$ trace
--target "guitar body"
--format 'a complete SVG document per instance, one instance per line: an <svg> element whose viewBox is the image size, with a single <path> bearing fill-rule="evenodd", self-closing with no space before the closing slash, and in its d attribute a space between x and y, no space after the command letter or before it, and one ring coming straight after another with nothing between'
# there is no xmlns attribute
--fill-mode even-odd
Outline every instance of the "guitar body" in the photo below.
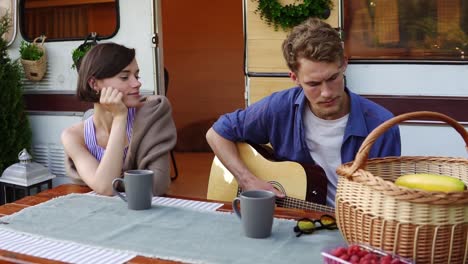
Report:
<svg viewBox="0 0 468 264"><path fill-rule="evenodd" d="M253 147L246 143L236 143L241 158L252 173L258 177L266 181L279 184L284 190L285 194L289 197L296 198L302 200L306 200L307 184L307 177L304 168L298 163L286 161L274 162L266 159ZM211 168L208 186L207 198L210 199L224 201L231 201L237 196L238 188L237 182L233 175L227 170L217 157L215 157Z"/></svg>
<svg viewBox="0 0 468 264"><path fill-rule="evenodd" d="M321 167L316 165L307 165L294 162L284 161L273 161L264 157L273 157L272 152L263 147L256 145L250 145L246 143L235 143L241 158L251 172L259 178L270 183L285 194L285 198L278 198L276 201L277 206L291 208L305 209L324 212L334 214L335 208L323 205L325 202L327 183L327 179L325 173ZM215 157L212 164L208 186L207 198L209 199L230 202L238 195L239 187L235 178L225 167L217 157Z"/></svg>

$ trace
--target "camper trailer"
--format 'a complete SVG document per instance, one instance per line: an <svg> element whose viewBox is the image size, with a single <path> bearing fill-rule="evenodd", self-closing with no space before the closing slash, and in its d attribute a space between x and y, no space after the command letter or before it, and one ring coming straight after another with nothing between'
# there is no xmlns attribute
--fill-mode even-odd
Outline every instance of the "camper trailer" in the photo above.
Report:
<svg viewBox="0 0 468 264"><path fill-rule="evenodd" d="M55 185L67 182L64 167L64 154L59 135L63 129L81 120L91 105L78 102L75 97L77 74L72 57L73 51L85 42L117 42L136 49L143 84L142 94L167 94L172 103L179 139L175 154L190 159L187 153L210 152L204 141L205 132L219 115L253 103L270 93L293 86L282 58L280 46L288 30L276 27L259 14L258 1L250 0L239 1L101 0L80 1L76 0L1 0L1 8L12 15L14 25L7 37L9 41L8 52L12 58L19 58L19 49L22 41L31 42L42 34L46 37L44 45L47 55L46 73L41 80L23 80L25 102L33 133L32 151L35 160L45 165L56 176ZM466 81L468 74L468 59L465 54L468 50L468 0L451 0L371 1L359 0L343 1L333 0L329 6L329 14L324 19L341 32L349 60L346 76L349 89L385 106L396 115L407 112L427 110L445 113L466 126L468 119L468 88ZM439 120L409 120L400 124L402 140L402 155L445 156L466 157L463 140L452 127ZM168 68L170 83L168 92L165 86L164 68ZM284 0L282 4L295 3L291 0Z"/></svg>

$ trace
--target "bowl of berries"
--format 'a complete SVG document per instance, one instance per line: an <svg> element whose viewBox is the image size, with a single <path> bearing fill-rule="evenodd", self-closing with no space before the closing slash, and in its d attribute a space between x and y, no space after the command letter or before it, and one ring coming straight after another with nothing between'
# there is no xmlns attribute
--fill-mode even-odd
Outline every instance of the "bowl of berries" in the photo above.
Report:
<svg viewBox="0 0 468 264"><path fill-rule="evenodd" d="M325 249L322 253L324 259L324 263L329 264L396 264L414 264L411 260L406 259L394 254L383 251L370 246L358 244L353 244L346 246L336 246L329 248Z"/></svg>

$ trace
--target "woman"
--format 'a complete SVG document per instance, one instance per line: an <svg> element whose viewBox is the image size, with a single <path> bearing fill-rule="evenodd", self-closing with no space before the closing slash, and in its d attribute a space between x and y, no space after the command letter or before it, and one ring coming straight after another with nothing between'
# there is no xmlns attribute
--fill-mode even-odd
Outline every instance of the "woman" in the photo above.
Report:
<svg viewBox="0 0 468 264"><path fill-rule="evenodd" d="M171 114L171 107L166 97L160 96L152 96L145 98L140 95L139 67L135 58L135 50L113 43L102 43L92 48L83 59L79 72L77 90L77 95L80 101L94 102L94 114L87 119L64 130L61 137L67 158L67 174L74 179L80 179L96 192L105 195L112 195L113 191L111 183L116 177L122 177L123 171L131 169L149 169L154 171L153 192L155 196L166 192L170 182L169 151L174 147L176 140L175 126Z"/></svg>

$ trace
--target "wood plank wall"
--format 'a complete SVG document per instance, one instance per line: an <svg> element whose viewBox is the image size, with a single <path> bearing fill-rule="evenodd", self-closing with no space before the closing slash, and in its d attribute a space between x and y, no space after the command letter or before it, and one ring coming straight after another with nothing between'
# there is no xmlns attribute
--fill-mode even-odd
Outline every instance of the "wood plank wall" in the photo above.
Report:
<svg viewBox="0 0 468 264"><path fill-rule="evenodd" d="M244 0L245 5L246 19L245 23L246 27L245 38L246 36L246 68L248 73L286 73L289 71L283 57L281 47L283 41L286 37L288 32L281 29L275 30L273 26L268 25L265 21L261 19L259 14L255 13L259 2L248 0ZM253 103L275 91L286 89L295 85L288 78L266 77L247 77L249 82L248 91L248 100L249 104ZM338 17L338 0L333 0L334 5L329 18L325 21L334 27L338 27L339 22ZM294 0L281 0L280 3L284 4L291 4L295 2Z"/></svg>
<svg viewBox="0 0 468 264"><path fill-rule="evenodd" d="M248 72L289 72L283 58L281 48L282 42L286 37L288 32L286 32L281 29L275 30L274 27L268 25L265 21L260 18L260 15L255 13L255 11L258 5L258 2L250 0L244 0L246 9L246 47L247 55L246 59ZM325 21L334 27L338 27L338 0L333 0L334 8L332 9L330 17ZM280 3L284 4L291 4L295 2L294 0L281 0Z"/></svg>

